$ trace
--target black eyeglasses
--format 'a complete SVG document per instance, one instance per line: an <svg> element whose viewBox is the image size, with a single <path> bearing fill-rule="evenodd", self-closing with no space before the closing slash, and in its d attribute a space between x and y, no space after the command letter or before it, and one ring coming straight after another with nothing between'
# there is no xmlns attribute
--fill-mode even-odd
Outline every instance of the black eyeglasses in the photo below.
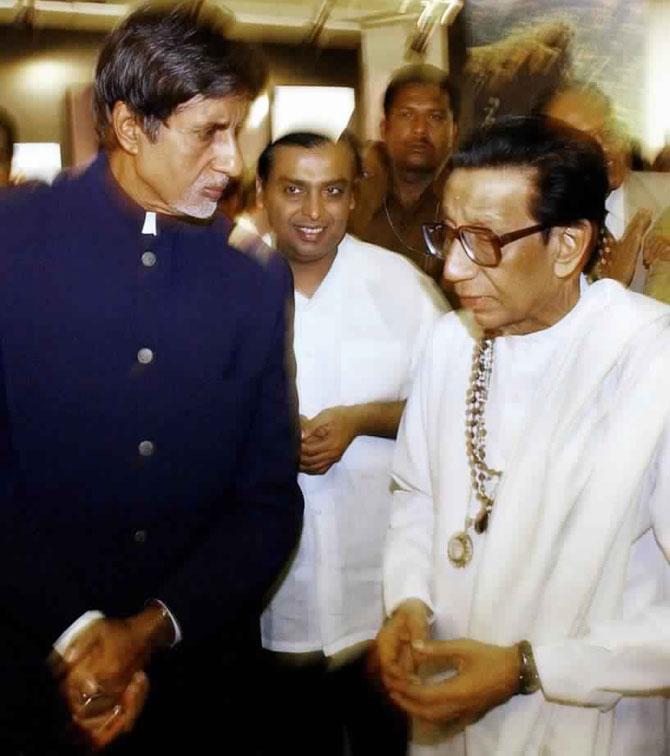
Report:
<svg viewBox="0 0 670 756"><path fill-rule="evenodd" d="M549 225L539 224L528 227L499 236L489 229L485 227L467 225L455 227L443 222L435 222L422 224L422 231L425 243L429 253L440 259L444 260L453 241L457 238L461 244L466 254L471 261L482 267L496 267L500 262L502 256L501 251L503 247L514 241L548 229Z"/></svg>

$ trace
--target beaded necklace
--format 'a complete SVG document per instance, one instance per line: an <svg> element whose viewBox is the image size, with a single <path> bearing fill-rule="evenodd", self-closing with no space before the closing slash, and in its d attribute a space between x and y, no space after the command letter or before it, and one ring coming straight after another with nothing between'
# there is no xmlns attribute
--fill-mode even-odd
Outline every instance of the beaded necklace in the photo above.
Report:
<svg viewBox="0 0 670 756"><path fill-rule="evenodd" d="M486 463L486 439L485 412L493 363L493 338L485 337L474 345L472 357L472 367L466 399L466 449L470 470L472 489L481 508L475 517L466 516L464 529L454 534L448 541L447 554L450 561L455 567L463 568L472 560L473 546L472 539L468 531L472 528L479 535L487 529L490 514L495 502L495 489L502 472L491 468Z"/></svg>

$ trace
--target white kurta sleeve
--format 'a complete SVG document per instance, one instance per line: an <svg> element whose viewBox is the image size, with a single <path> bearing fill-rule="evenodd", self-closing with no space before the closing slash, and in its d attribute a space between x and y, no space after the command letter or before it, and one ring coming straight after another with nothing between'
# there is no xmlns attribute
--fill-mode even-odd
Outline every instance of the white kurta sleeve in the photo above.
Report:
<svg viewBox="0 0 670 756"><path fill-rule="evenodd" d="M433 502L430 479L427 434L428 402L427 391L432 363L432 338L428 343L400 425L394 456L390 526L387 536L384 560L384 595L386 612L390 614L403 600L417 597L432 609L430 585L432 568L433 514Z"/></svg>
<svg viewBox="0 0 670 756"><path fill-rule="evenodd" d="M624 695L659 695L670 688L670 429L666 429L651 474L653 479L645 492L652 527L633 544L622 619L594 624L586 637L535 647L534 653L545 697L564 702L610 708Z"/></svg>

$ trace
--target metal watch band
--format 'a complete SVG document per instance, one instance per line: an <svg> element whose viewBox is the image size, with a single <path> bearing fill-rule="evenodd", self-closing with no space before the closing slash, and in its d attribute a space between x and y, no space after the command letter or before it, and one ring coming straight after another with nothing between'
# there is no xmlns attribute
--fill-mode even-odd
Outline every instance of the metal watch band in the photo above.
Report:
<svg viewBox="0 0 670 756"><path fill-rule="evenodd" d="M518 694L529 695L534 693L540 689L541 685L530 642L526 640L522 640L517 645L520 661L519 684Z"/></svg>

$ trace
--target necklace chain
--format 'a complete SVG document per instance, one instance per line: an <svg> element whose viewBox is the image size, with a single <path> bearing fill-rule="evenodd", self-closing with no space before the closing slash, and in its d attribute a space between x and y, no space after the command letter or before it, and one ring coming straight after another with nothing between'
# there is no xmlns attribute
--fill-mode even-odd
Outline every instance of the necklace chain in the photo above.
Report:
<svg viewBox="0 0 670 756"><path fill-rule="evenodd" d="M481 507L474 521L475 531L480 533L487 529L489 516L494 506L496 485L502 473L489 467L486 462L486 437L485 412L493 363L493 338L484 337L473 347L472 366L469 387L466 396L466 449L470 469L472 488Z"/></svg>
<svg viewBox="0 0 670 756"><path fill-rule="evenodd" d="M464 529L453 534L447 543L447 556L453 566L460 569L466 567L471 561L473 554L473 541L468 531L472 526L479 535L487 529L490 514L494 506L497 483L502 473L489 467L486 462L486 441L485 412L493 363L494 351L492 338L484 337L473 346L471 375L466 396L466 449L471 475L471 488L480 505L479 511L474 518L466 514Z"/></svg>
<svg viewBox="0 0 670 756"><path fill-rule="evenodd" d="M390 212L388 207L387 196L384 196L383 205L387 221L392 232L400 244L406 249L416 254L423 255L427 254L425 250L418 250L407 243L400 234L393 223Z"/></svg>

